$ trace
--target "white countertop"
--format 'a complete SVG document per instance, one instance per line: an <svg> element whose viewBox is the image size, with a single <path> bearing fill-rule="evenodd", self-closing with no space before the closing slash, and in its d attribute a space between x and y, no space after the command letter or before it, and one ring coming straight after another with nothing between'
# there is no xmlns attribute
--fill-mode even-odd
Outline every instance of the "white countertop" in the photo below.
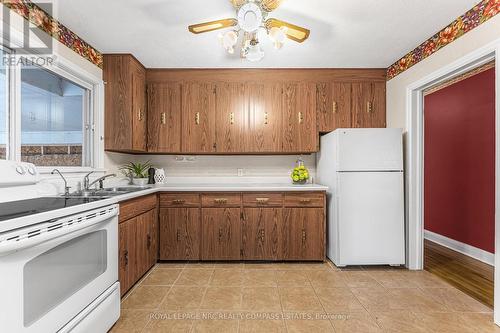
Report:
<svg viewBox="0 0 500 333"><path fill-rule="evenodd" d="M151 187L143 190L115 196L90 203L55 210L21 217L5 221L0 222L0 232L43 222L52 219L71 215L109 205L116 204L123 201L151 194L165 192L289 192L294 191L298 192L313 191L327 191L328 187L321 185L315 184L295 185L288 183L222 183L173 183L150 185Z"/></svg>

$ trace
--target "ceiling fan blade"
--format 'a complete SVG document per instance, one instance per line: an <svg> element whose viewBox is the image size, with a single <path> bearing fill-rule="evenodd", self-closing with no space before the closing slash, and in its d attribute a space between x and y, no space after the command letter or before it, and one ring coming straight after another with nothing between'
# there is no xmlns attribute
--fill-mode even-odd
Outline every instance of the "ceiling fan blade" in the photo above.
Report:
<svg viewBox="0 0 500 333"><path fill-rule="evenodd" d="M292 40L300 43L304 42L308 38L310 34L310 30L287 22L272 18L266 21L266 28L269 29L276 27L278 28L285 27L287 28L286 34L288 38Z"/></svg>
<svg viewBox="0 0 500 333"><path fill-rule="evenodd" d="M248 1L246 0L230 0L230 1L235 8L238 9L245 3Z"/></svg>
<svg viewBox="0 0 500 333"><path fill-rule="evenodd" d="M188 28L189 31L195 34L198 34L212 31L226 28L231 27L237 25L237 20L233 18L229 18L231 19L225 19L214 21L191 25Z"/></svg>
<svg viewBox="0 0 500 333"><path fill-rule="evenodd" d="M265 11L270 12L278 8L284 1L285 0L262 0L261 3L262 7Z"/></svg>

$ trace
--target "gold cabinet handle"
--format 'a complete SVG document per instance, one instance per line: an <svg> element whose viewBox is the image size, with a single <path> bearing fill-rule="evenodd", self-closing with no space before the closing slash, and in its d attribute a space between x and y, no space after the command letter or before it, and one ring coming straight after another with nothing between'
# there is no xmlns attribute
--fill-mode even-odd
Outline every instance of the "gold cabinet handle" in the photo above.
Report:
<svg viewBox="0 0 500 333"><path fill-rule="evenodd" d="M224 198L218 198L214 199L214 202L218 204L223 204L227 203L228 200Z"/></svg>
<svg viewBox="0 0 500 333"><path fill-rule="evenodd" d="M259 204L267 204L269 202L269 198L256 198L256 202Z"/></svg>
<svg viewBox="0 0 500 333"><path fill-rule="evenodd" d="M233 125L235 121L235 115L233 111L231 114L230 112L230 124Z"/></svg>
<svg viewBox="0 0 500 333"><path fill-rule="evenodd" d="M174 199L173 202L173 204L184 204L185 202L185 200L181 199Z"/></svg>
<svg viewBox="0 0 500 333"><path fill-rule="evenodd" d="M166 124L166 114L164 111L161 115L161 124L164 125Z"/></svg>
<svg viewBox="0 0 500 333"><path fill-rule="evenodd" d="M200 114L201 113L197 112L195 114L195 124L198 125L200 124Z"/></svg>
<svg viewBox="0 0 500 333"><path fill-rule="evenodd" d="M304 113L300 112L298 114L298 120L299 124L302 124L304 119L303 114Z"/></svg>
<svg viewBox="0 0 500 333"><path fill-rule="evenodd" d="M367 102L367 113L372 113L373 111L373 103L371 102Z"/></svg>
<svg viewBox="0 0 500 333"><path fill-rule="evenodd" d="M265 112L264 115L264 124L267 125L268 123L268 112Z"/></svg>
<svg viewBox="0 0 500 333"><path fill-rule="evenodd" d="M264 242L265 238L265 230L263 229L259 229L258 236L259 240L262 242Z"/></svg>
<svg viewBox="0 0 500 333"><path fill-rule="evenodd" d="M307 233L305 229L302 229L302 243L305 243L307 239Z"/></svg>
<svg viewBox="0 0 500 333"><path fill-rule="evenodd" d="M143 113L141 109L139 109L138 112L138 120L141 121L143 120Z"/></svg>
<svg viewBox="0 0 500 333"><path fill-rule="evenodd" d="M332 112L335 114L339 113L338 112L338 106L337 102L333 102L332 107Z"/></svg>
<svg viewBox="0 0 500 333"><path fill-rule="evenodd" d="M302 199L301 198L300 203L305 204L311 203L312 200L310 199Z"/></svg>

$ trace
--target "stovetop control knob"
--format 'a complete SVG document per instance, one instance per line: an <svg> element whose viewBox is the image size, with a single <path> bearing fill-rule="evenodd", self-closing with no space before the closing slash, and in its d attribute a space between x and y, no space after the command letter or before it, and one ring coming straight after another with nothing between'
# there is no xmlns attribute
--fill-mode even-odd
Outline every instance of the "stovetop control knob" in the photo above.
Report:
<svg viewBox="0 0 500 333"><path fill-rule="evenodd" d="M29 174L34 175L36 174L35 168L31 166L29 166L28 169Z"/></svg>
<svg viewBox="0 0 500 333"><path fill-rule="evenodd" d="M23 167L19 165L19 166L16 167L16 172L21 175L24 175L25 173L25 171Z"/></svg>

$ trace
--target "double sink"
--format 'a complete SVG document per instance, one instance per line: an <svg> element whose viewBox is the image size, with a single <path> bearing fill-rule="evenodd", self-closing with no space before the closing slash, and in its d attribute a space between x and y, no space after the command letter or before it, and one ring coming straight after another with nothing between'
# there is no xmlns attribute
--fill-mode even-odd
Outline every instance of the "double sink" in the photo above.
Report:
<svg viewBox="0 0 500 333"><path fill-rule="evenodd" d="M103 199L121 195L140 191L145 190L151 188L146 186L147 187L118 187L106 188L94 190L87 190L74 192L63 196L67 198L103 198Z"/></svg>

